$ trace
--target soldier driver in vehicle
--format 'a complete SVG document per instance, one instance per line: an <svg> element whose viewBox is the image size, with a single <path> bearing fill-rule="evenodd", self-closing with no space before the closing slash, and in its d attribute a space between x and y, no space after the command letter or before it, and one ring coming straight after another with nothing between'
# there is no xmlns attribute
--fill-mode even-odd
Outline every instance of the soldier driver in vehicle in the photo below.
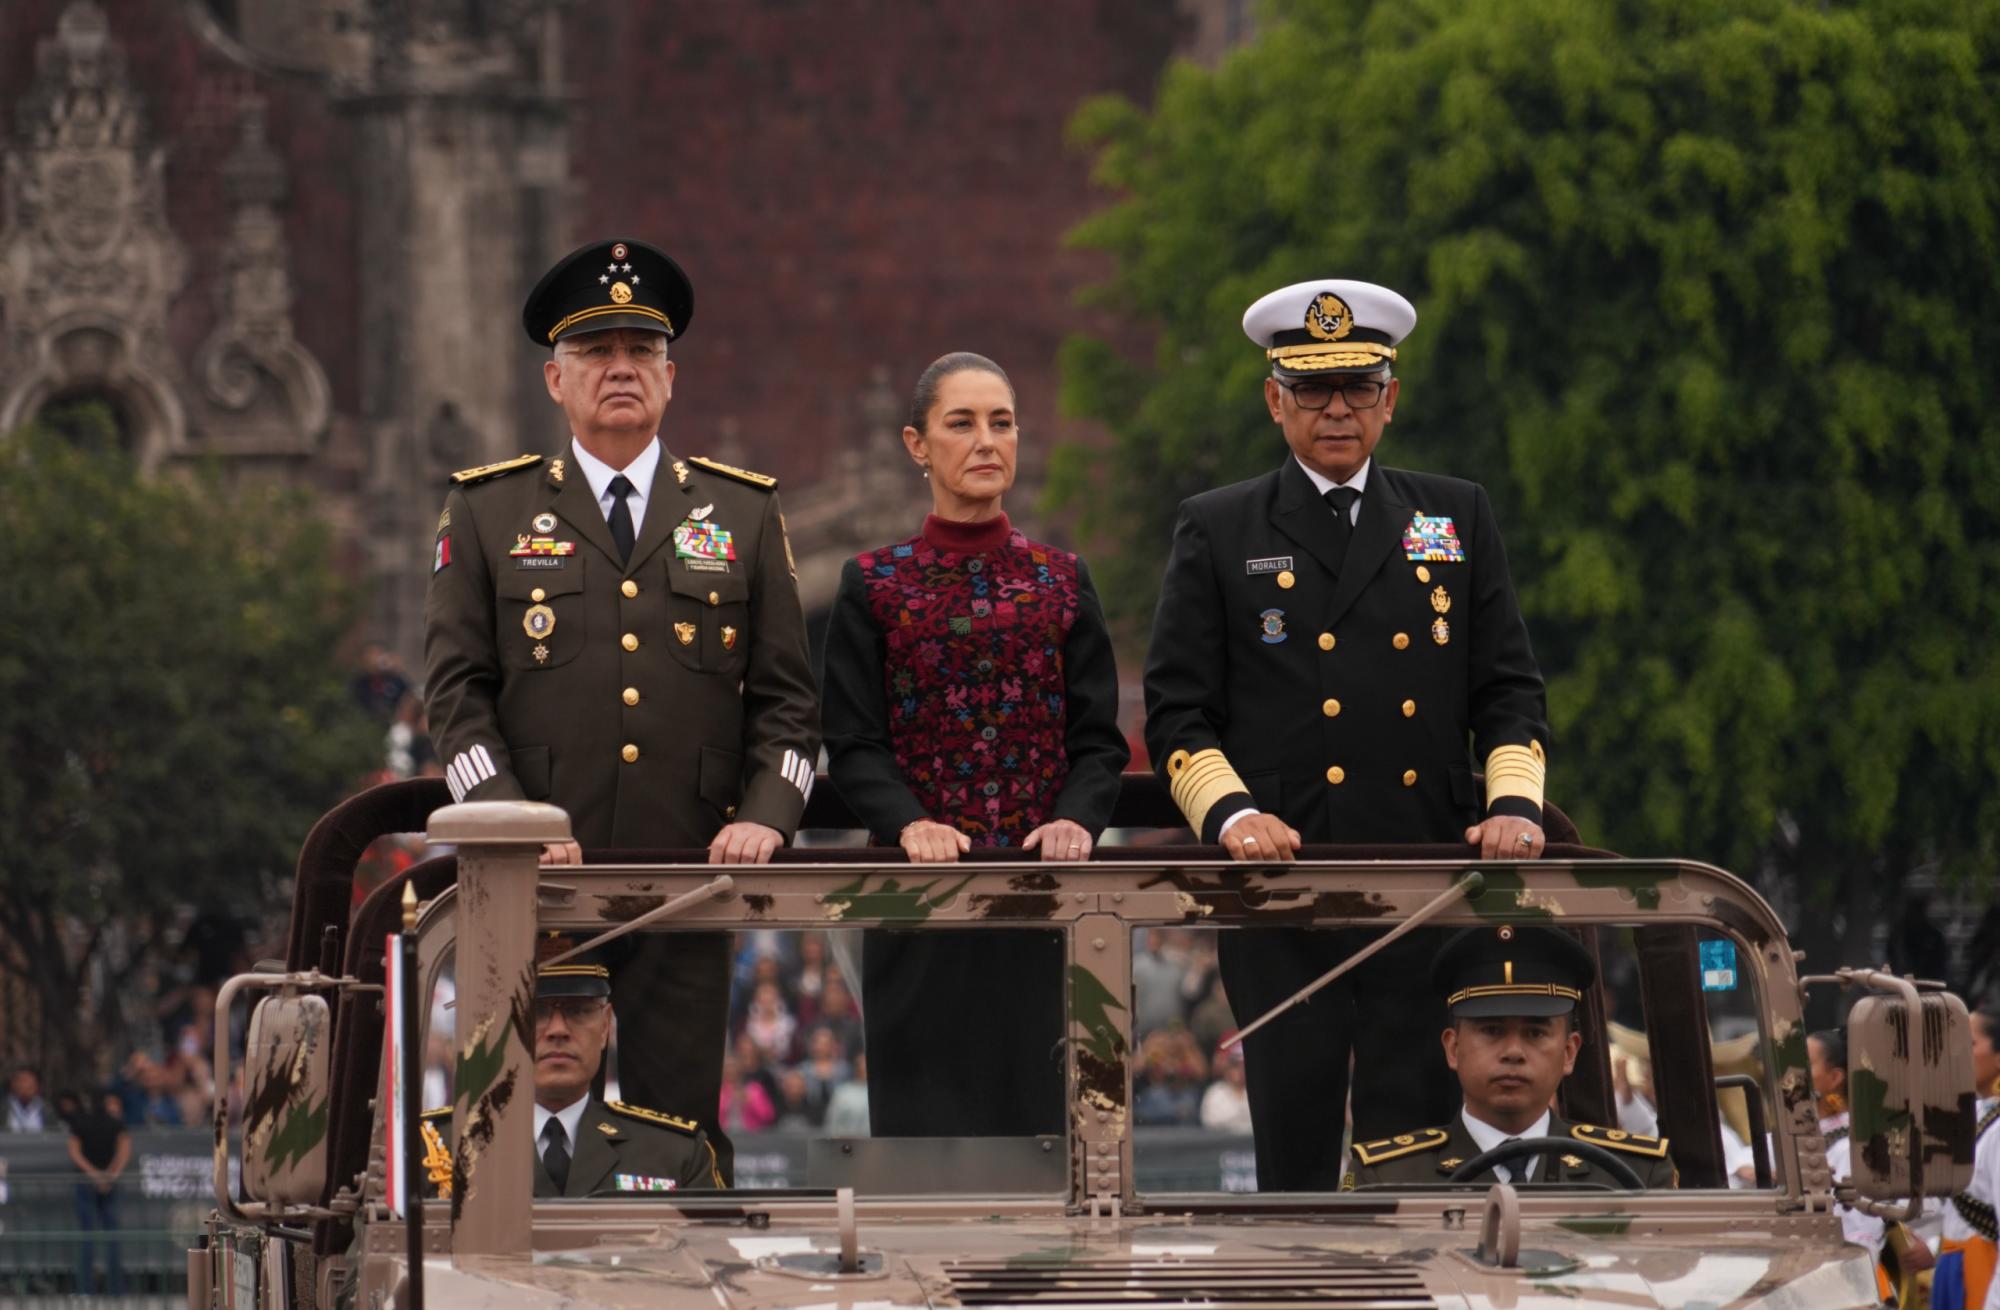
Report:
<svg viewBox="0 0 2000 1310"><path fill-rule="evenodd" d="M1615 1183L1607 1170L1568 1143L1586 1143L1616 1153L1649 1189L1677 1185L1667 1140L1563 1120L1551 1108L1560 1080L1572 1071L1583 1039L1575 1021L1578 1002L1595 980L1595 961L1577 941L1555 929L1505 926L1470 928L1453 936L1436 956L1431 981L1445 998L1451 1022L1441 1035L1445 1059L1457 1076L1465 1099L1460 1114L1447 1124L1354 1145L1354 1165L1343 1181L1344 1191L1367 1185L1446 1182ZM1518 1155L1463 1178L1453 1178L1468 1161L1507 1142L1555 1138L1536 1153Z"/></svg>
<svg viewBox="0 0 2000 1310"><path fill-rule="evenodd" d="M706 1132L689 1120L595 1097L591 1089L602 1062L611 1022L609 972L604 964L579 960L539 967L534 1010L536 1163L532 1193L538 1198L583 1197L606 1192L653 1192L725 1186ZM448 1195L452 1164L444 1140L452 1110L446 1108L423 1115L423 1135L428 1153L424 1162L429 1180Z"/></svg>

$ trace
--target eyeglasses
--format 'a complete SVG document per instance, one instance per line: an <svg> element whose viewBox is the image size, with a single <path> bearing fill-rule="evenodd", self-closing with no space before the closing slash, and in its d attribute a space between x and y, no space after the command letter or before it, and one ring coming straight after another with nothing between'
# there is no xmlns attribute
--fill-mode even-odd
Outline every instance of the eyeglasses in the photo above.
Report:
<svg viewBox="0 0 2000 1310"><path fill-rule="evenodd" d="M535 1003L535 1022L537 1029L545 1027L559 1012L567 1025L595 1021L603 1015L608 1004L604 998L574 997L537 999Z"/></svg>
<svg viewBox="0 0 2000 1310"><path fill-rule="evenodd" d="M1387 385L1384 381L1372 379L1356 380L1338 384L1321 381L1291 382L1278 378L1279 385L1291 393L1294 401L1302 410L1317 411L1326 409L1337 391L1342 395L1350 409L1359 410L1373 407L1379 403Z"/></svg>

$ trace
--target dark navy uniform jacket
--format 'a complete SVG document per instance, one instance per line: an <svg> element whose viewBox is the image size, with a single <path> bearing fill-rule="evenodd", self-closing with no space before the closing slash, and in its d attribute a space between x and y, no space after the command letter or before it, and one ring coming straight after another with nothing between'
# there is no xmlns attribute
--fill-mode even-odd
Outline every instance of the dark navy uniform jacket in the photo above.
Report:
<svg viewBox="0 0 2000 1310"><path fill-rule="evenodd" d="M1203 841L1215 842L1222 822L1249 805L1281 817L1311 842L1456 842L1483 811L1540 819L1540 777L1548 736L1543 682L1529 645L1491 505L1482 487L1461 479L1371 465L1344 561L1340 557L1333 512L1293 457L1271 474L1193 497L1182 504L1159 602L1145 676L1148 751ZM1520 792L1489 784L1492 800L1482 808L1473 777L1475 759L1495 779L1534 777Z"/></svg>

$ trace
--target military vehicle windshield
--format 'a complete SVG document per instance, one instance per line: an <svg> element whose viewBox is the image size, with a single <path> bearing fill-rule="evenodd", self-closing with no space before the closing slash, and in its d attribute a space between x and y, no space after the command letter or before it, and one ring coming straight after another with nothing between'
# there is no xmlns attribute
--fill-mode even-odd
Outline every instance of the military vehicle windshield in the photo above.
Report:
<svg viewBox="0 0 2000 1310"><path fill-rule="evenodd" d="M1498 992L1553 987L1499 950L1487 977L1438 980L1432 967L1440 948L1458 934L1512 936L1516 928L1421 927L1240 1042L1238 1029L1382 935L1380 926L1255 929L1169 926L1135 928L1132 937L1134 1057L1131 1062L1136 1185L1140 1193L1222 1190L1241 1193L1489 1186L1495 1179L1586 1190L1626 1186L1595 1154L1553 1145L1498 1168L1461 1168L1484 1148L1514 1135L1594 1143L1632 1166L1646 1185L1739 1190L1771 1187L1772 1051L1753 972L1743 969L1736 941L1716 931L1660 924L1610 924L1566 930L1587 970L1573 1002L1530 1000L1551 1013L1524 1032L1503 1000L1488 997L1485 1019L1447 1012L1449 991ZM1510 1132L1480 1118L1498 1104L1533 1124Z"/></svg>

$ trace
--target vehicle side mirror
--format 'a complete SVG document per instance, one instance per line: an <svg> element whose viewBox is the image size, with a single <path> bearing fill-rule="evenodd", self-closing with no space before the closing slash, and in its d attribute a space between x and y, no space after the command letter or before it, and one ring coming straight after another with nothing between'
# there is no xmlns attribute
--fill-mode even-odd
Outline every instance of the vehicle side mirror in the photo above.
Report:
<svg viewBox="0 0 2000 1310"><path fill-rule="evenodd" d="M283 992L260 1000L252 1010L245 1049L245 1093L241 1158L243 1188L249 1199L285 1205L318 1205L326 1182L331 1030L330 1009L323 996Z"/></svg>
<svg viewBox="0 0 2000 1310"><path fill-rule="evenodd" d="M1952 994L1932 991L1920 994L1915 1015L1907 995L1868 995L1855 1004L1847 1020L1847 1088L1851 1111L1850 1176L1861 1197L1883 1201L1919 1196L1952 1196L1970 1185L1974 1158L1975 1114L1969 1017L1963 1002Z"/></svg>

